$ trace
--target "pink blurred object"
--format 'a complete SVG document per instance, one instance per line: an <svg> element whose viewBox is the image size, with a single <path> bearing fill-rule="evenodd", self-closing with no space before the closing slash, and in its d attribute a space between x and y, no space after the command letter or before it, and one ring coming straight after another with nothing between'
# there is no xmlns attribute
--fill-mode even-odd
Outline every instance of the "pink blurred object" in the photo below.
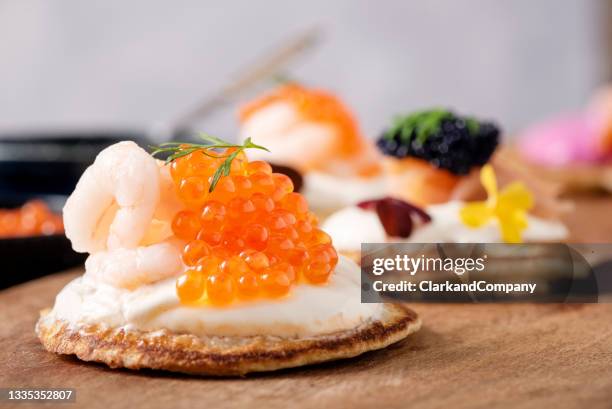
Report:
<svg viewBox="0 0 612 409"><path fill-rule="evenodd" d="M560 116L533 126L524 132L519 142L519 149L531 162L549 166L560 166L578 162L595 163L602 162L609 156L601 149L599 128L593 118L584 113L575 113Z"/></svg>

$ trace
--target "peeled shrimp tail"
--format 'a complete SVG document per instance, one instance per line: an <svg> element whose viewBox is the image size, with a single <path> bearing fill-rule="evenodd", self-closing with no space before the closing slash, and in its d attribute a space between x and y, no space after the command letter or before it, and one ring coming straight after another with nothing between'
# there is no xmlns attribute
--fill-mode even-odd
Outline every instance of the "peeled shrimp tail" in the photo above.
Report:
<svg viewBox="0 0 612 409"><path fill-rule="evenodd" d="M133 289L144 284L149 284L167 278L172 277L180 273L182 268L180 243L173 239L159 243L130 249L120 249L98 252L89 256L85 263L86 271L85 276L118 287L129 289Z"/></svg>
<svg viewBox="0 0 612 409"><path fill-rule="evenodd" d="M74 250L78 252L91 252L106 248L106 235L101 234L103 229L102 225L110 225L108 218L113 216L116 209L113 209L113 198L104 189L92 187L97 185L98 178L97 174L92 165L84 171L74 191L67 201L63 209L63 218L66 236L70 239ZM101 209L105 210L96 216L98 217L93 217L82 219L78 216L84 211L80 207L82 202L90 203Z"/></svg>
<svg viewBox="0 0 612 409"><path fill-rule="evenodd" d="M66 234L76 251L93 253L99 250L137 247L148 229L159 199L159 173L156 161L145 151L132 142L120 142L105 149L99 154L93 164L85 171L72 194L68 199L64 208L64 222Z"/></svg>

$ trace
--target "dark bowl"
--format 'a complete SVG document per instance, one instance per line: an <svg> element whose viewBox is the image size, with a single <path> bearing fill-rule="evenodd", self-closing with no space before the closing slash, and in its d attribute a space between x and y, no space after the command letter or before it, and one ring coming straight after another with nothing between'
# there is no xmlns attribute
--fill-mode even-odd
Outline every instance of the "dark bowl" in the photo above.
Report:
<svg viewBox="0 0 612 409"><path fill-rule="evenodd" d="M0 288L4 288L56 272L80 265L85 261L85 255L77 253L73 250L70 241L62 234L55 235L7 238L0 238L0 258L2 262L2 272L0 276ZM0 195L0 208L15 208L32 199L40 199L45 201L54 212L60 213L66 197L58 195L35 195L14 193Z"/></svg>
<svg viewBox="0 0 612 409"><path fill-rule="evenodd" d="M100 151L110 145L123 140L133 140L141 146L146 148L149 142L143 133L133 131L85 132L69 131L71 132L28 132L0 134L0 196L5 193L44 194L58 194L67 195L71 193L84 170L90 165Z"/></svg>

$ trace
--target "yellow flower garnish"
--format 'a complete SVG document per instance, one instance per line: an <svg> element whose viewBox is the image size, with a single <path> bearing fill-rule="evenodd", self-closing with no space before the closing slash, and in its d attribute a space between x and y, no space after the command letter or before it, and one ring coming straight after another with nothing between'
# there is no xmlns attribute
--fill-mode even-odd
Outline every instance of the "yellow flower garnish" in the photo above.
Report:
<svg viewBox="0 0 612 409"><path fill-rule="evenodd" d="M533 207L533 195L522 182L514 182L506 186L499 194L494 170L491 165L484 165L479 177L488 195L487 201L467 203L460 211L460 219L467 227L478 228L496 219L501 231L502 239L508 243L522 243L522 231L527 228L527 211Z"/></svg>

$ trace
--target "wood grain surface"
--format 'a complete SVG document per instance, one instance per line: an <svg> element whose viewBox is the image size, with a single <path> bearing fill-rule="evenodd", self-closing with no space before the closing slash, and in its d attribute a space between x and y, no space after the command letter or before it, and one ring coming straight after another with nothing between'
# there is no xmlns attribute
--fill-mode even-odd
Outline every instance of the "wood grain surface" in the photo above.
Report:
<svg viewBox="0 0 612 409"><path fill-rule="evenodd" d="M34 333L34 325L40 309L51 306L58 291L81 271L73 271L37 280L0 292L1 317L0 334L0 387L43 387L76 388L77 404L66 404L61 407L113 408L238 407L289 408L367 407L464 408L542 408L612 408L612 304L577 305L413 305L423 318L424 326L420 332L393 346L351 360L235 379L206 379L149 371L111 370L101 365L85 363L71 357L56 356L43 350ZM575 241L609 242L612 235L612 201L584 199L568 219ZM9 407L5 402L0 402L0 407ZM28 404L15 404L20 409Z"/></svg>

